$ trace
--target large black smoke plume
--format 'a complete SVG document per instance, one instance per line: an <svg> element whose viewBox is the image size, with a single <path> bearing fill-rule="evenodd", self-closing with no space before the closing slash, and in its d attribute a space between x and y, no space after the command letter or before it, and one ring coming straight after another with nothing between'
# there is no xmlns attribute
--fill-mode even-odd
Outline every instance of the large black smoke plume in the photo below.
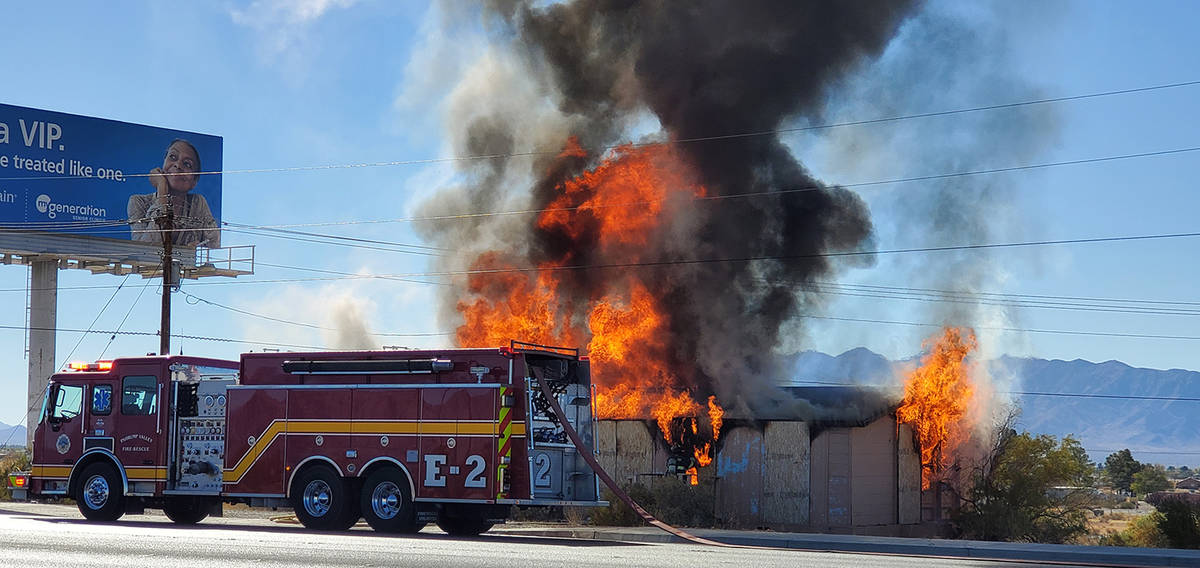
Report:
<svg viewBox="0 0 1200 568"><path fill-rule="evenodd" d="M446 269L467 269L484 251L501 251L511 265L535 266L547 263L591 267L569 271L566 290L575 321L586 327L587 307L622 277L620 271L596 265L642 264L621 269L635 271L669 316L669 333L661 354L667 367L678 372L698 401L712 393L725 403L778 414L789 398L772 385L782 372L775 355L784 326L818 301L807 286L836 272L836 263L821 253L872 247L872 225L866 206L854 192L816 180L773 132L798 118L820 120L830 85L880 54L912 11L914 1L712 1L650 2L587 0L546 5L532 2L493 2L486 12L492 36L504 38L467 65L448 103L455 154L512 156L466 163L455 180L460 185L440 191L424 204L422 214L545 208L559 193L560 184L595 165L614 144L668 142L710 196L727 198L669 203L665 210L670 218L649 237L649 245L613 258L596 247L595 233L539 229L531 216L490 216L421 225L424 237L459 253L444 261ZM470 294L463 278L443 295L443 317L455 321L455 306ZM527 154L528 149L562 149L573 136L588 154ZM586 227L589 213L577 210L574 221Z"/></svg>

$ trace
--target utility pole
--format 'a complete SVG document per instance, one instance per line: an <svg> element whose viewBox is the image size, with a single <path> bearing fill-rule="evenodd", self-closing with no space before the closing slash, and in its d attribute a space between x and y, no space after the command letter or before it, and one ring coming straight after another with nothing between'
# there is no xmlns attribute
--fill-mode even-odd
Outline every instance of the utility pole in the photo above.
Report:
<svg viewBox="0 0 1200 568"><path fill-rule="evenodd" d="M169 355L170 351L171 286L173 271L173 230L173 214L169 196L168 196L164 215L157 218L157 223L162 230L163 242L163 253L162 274L163 282L160 330L160 355Z"/></svg>

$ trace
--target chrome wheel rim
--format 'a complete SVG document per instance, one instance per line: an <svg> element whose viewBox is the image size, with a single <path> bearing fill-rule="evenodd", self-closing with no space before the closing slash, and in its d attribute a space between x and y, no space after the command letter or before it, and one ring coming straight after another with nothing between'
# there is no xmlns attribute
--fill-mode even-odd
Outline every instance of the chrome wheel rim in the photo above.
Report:
<svg viewBox="0 0 1200 568"><path fill-rule="evenodd" d="M375 516L381 519L391 519L395 517L399 514L403 497L399 487L394 483L390 481L386 481L376 485L371 495L371 509Z"/></svg>
<svg viewBox="0 0 1200 568"><path fill-rule="evenodd" d="M329 484L322 480L314 480L306 485L302 497L303 507L308 514L314 517L323 517L328 513L331 507L332 497L332 489Z"/></svg>
<svg viewBox="0 0 1200 568"><path fill-rule="evenodd" d="M85 504L91 509L98 510L104 507L109 499L110 493L110 488L107 479L101 475L94 475L85 482L85 489L83 497Z"/></svg>

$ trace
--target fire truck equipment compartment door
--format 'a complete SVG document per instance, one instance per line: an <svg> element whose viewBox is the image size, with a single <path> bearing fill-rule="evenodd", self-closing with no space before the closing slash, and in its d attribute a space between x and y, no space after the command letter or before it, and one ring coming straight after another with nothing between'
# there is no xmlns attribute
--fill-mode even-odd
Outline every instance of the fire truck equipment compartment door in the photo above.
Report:
<svg viewBox="0 0 1200 568"><path fill-rule="evenodd" d="M599 499L598 482L594 473L571 441L537 385L537 381L546 381L564 413L566 419L588 447L593 447L594 418L592 412L589 365L586 361L526 354L526 364L532 376L527 391L529 395L530 422L529 441L530 479L534 499L573 501L595 501Z"/></svg>

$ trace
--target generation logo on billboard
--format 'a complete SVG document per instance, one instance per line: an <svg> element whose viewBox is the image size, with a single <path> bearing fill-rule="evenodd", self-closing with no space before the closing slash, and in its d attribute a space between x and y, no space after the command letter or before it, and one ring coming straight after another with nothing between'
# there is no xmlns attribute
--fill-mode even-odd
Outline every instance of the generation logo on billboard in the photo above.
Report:
<svg viewBox="0 0 1200 568"><path fill-rule="evenodd" d="M220 247L221 175L222 165L222 137L0 104L0 227L156 243L162 242L156 221L169 204L174 215L175 245Z"/></svg>

